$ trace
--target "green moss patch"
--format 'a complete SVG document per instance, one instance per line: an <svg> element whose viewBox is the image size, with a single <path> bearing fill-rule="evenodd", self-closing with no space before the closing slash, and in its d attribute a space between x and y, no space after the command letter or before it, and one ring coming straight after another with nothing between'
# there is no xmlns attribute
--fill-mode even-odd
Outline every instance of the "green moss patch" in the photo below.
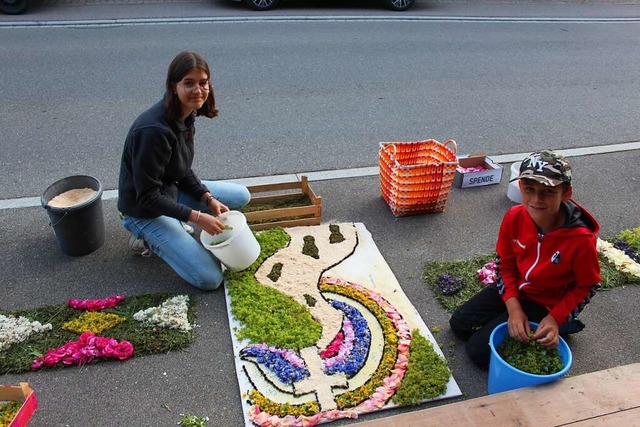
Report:
<svg viewBox="0 0 640 427"><path fill-rule="evenodd" d="M291 297L277 290L259 283L254 276L257 269L264 261L268 257L289 243L291 237L280 227L257 233L256 237L261 247L261 253L255 263L246 270L239 272L227 272L231 311L233 316L241 325L234 331L239 340L247 339L252 344L265 343L270 346L293 349L297 350L314 345L321 338L322 326L312 318L309 309L296 301Z"/></svg>
<svg viewBox="0 0 640 427"><path fill-rule="evenodd" d="M416 329L412 331L412 339L408 366L404 377L392 399L393 403L400 405L416 405L427 399L431 399L441 395L446 392L448 382L451 375L451 372L445 359L440 356L434 349L431 343Z"/></svg>
<svg viewBox="0 0 640 427"><path fill-rule="evenodd" d="M334 224L333 224L329 226L330 232L331 233L329 239L330 244L340 243L345 240L344 236L342 234L338 225Z"/></svg>
<svg viewBox="0 0 640 427"><path fill-rule="evenodd" d="M640 226L630 229L626 229L620 232L616 237L617 240L623 240L627 242L636 252L640 252Z"/></svg>
<svg viewBox="0 0 640 427"><path fill-rule="evenodd" d="M300 194L302 195L291 197L285 197L271 201L267 203L251 203L242 208L241 212L245 213L266 210L277 209L281 209L293 207L308 206L312 204L311 199L305 194Z"/></svg>
<svg viewBox="0 0 640 427"><path fill-rule="evenodd" d="M303 242L302 254L309 256L316 259L319 259L319 250L315 243L315 238L312 236L304 236Z"/></svg>
<svg viewBox="0 0 640 427"><path fill-rule="evenodd" d="M270 272L267 276L271 281L276 282L280 278L283 265L282 263L275 263L272 267L271 271Z"/></svg>
<svg viewBox="0 0 640 427"><path fill-rule="evenodd" d="M451 312L460 305L465 302L471 297L483 289L484 285L477 279L477 271L486 263L496 259L496 253L480 255L468 259L438 262L431 262L426 264L423 271L423 280L433 291L437 299L447 311ZM439 276L446 273L453 277L464 279L466 285L456 293L451 295L444 295L436 283Z"/></svg>

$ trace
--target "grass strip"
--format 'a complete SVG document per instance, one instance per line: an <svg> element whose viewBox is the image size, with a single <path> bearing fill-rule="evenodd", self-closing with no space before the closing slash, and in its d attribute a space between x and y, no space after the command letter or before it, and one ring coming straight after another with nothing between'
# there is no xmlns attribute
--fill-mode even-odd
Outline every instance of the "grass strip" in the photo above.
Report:
<svg viewBox="0 0 640 427"><path fill-rule="evenodd" d="M423 270L423 281L434 291L436 298L448 312L452 312L485 287L477 278L477 271L486 263L496 259L497 255L494 251L493 253L478 255L467 259L426 263ZM599 290L607 290L628 285L640 283L638 278L619 271L604 256L600 255L601 282ZM457 278L464 278L466 286L453 295L444 295L438 287L436 281L439 276L445 273Z"/></svg>
<svg viewBox="0 0 640 427"><path fill-rule="evenodd" d="M432 289L436 296L436 298L448 312L452 312L460 305L484 288L484 286L477 278L477 271L486 263L496 259L496 253L480 255L467 259L436 262L430 262L426 264L423 270L423 279L428 286ZM457 278L463 278L466 284L463 288L454 294L450 295L444 295L436 283L437 277L445 273Z"/></svg>

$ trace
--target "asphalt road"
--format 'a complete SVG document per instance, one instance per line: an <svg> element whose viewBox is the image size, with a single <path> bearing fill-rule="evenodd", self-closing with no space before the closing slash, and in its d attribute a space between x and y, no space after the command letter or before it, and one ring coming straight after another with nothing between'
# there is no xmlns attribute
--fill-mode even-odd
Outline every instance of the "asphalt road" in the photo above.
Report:
<svg viewBox="0 0 640 427"><path fill-rule="evenodd" d="M38 196L50 183L69 174L88 173L97 176L107 189L115 189L122 143L133 118L161 97L167 65L179 50L196 50L210 59L221 117L198 121L198 153L195 168L203 179L220 179L375 166L379 140L456 139L463 154L481 149L496 155L546 147L567 148L637 141L636 125L640 102L632 93L640 78L640 27L637 23L444 22L334 21L326 18L317 22L214 22L198 24L12 28L1 27L0 69L1 117L0 199Z"/></svg>
<svg viewBox="0 0 640 427"><path fill-rule="evenodd" d="M185 47L203 52L213 61L222 116L214 121L198 121L198 171L205 178L241 178L275 174L375 166L378 140L454 137L464 152L483 148L492 155L521 153L548 146L559 149L637 141L638 23L473 23L463 22L301 22L125 26L89 28L0 28L0 101L1 109L0 240L2 284L0 311L63 303L70 297L92 298L120 293L129 295L163 290L189 293L198 301L198 338L186 351L131 359L126 362L3 376L2 383L31 382L41 402L30 426L174 426L184 412L213 418L212 426L239 426L243 423L223 292L203 293L190 288L157 258L135 258L128 252L126 233L118 223L115 200L105 200L106 245L88 256L73 259L60 253L42 207L10 208L7 201L39 196L53 180L77 173L96 174L108 190L115 188L119 154L124 134L135 114L159 97L166 64L176 51ZM442 327L437 340L453 350L448 359L466 399L486 394L486 372L473 367L447 327L448 316L421 279L422 266L429 261L463 258L492 251L501 217L510 204L505 176L499 185L473 189L452 189L445 213L394 218L380 196L377 176L313 181L313 189L323 197L323 222L363 222L426 325ZM569 341L575 358L571 376L640 361L639 313L640 287L631 286L599 293L581 316L588 328ZM640 224L638 202L640 151L636 150L570 157L575 171L575 196L601 221L603 238ZM440 402L368 415L372 418L444 403ZM348 425L357 421L337 421L333 425Z"/></svg>

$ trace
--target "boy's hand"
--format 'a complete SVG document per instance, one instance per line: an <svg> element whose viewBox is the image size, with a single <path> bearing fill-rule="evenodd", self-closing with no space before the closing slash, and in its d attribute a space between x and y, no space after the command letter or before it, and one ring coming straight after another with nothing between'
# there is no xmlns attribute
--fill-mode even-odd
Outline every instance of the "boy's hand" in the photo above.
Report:
<svg viewBox="0 0 640 427"><path fill-rule="evenodd" d="M539 324L538 328L533 336L533 339L536 339L538 343L549 349L552 349L557 347L559 343L559 326L556 320L550 315L545 316Z"/></svg>
<svg viewBox="0 0 640 427"><path fill-rule="evenodd" d="M529 340L530 326L528 319L522 308L518 298L513 297L506 301L507 310L509 315L508 324L509 335L518 341L525 342Z"/></svg>

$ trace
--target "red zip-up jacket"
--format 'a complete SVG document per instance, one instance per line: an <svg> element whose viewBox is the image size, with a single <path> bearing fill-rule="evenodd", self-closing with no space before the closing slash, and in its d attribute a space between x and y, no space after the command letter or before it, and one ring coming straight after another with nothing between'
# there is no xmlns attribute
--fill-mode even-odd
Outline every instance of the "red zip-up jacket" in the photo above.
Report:
<svg viewBox="0 0 640 427"><path fill-rule="evenodd" d="M496 248L499 258L499 274L498 287L505 302L510 298L517 297L533 301L546 307L559 325L565 323L570 314L582 303L587 302L593 289L601 281L598 254L596 247L597 234L600 229L598 222L587 210L571 199L562 205L567 215L567 219L563 227L544 234L540 233L537 226L523 205L514 206L505 214L500 229Z"/></svg>

